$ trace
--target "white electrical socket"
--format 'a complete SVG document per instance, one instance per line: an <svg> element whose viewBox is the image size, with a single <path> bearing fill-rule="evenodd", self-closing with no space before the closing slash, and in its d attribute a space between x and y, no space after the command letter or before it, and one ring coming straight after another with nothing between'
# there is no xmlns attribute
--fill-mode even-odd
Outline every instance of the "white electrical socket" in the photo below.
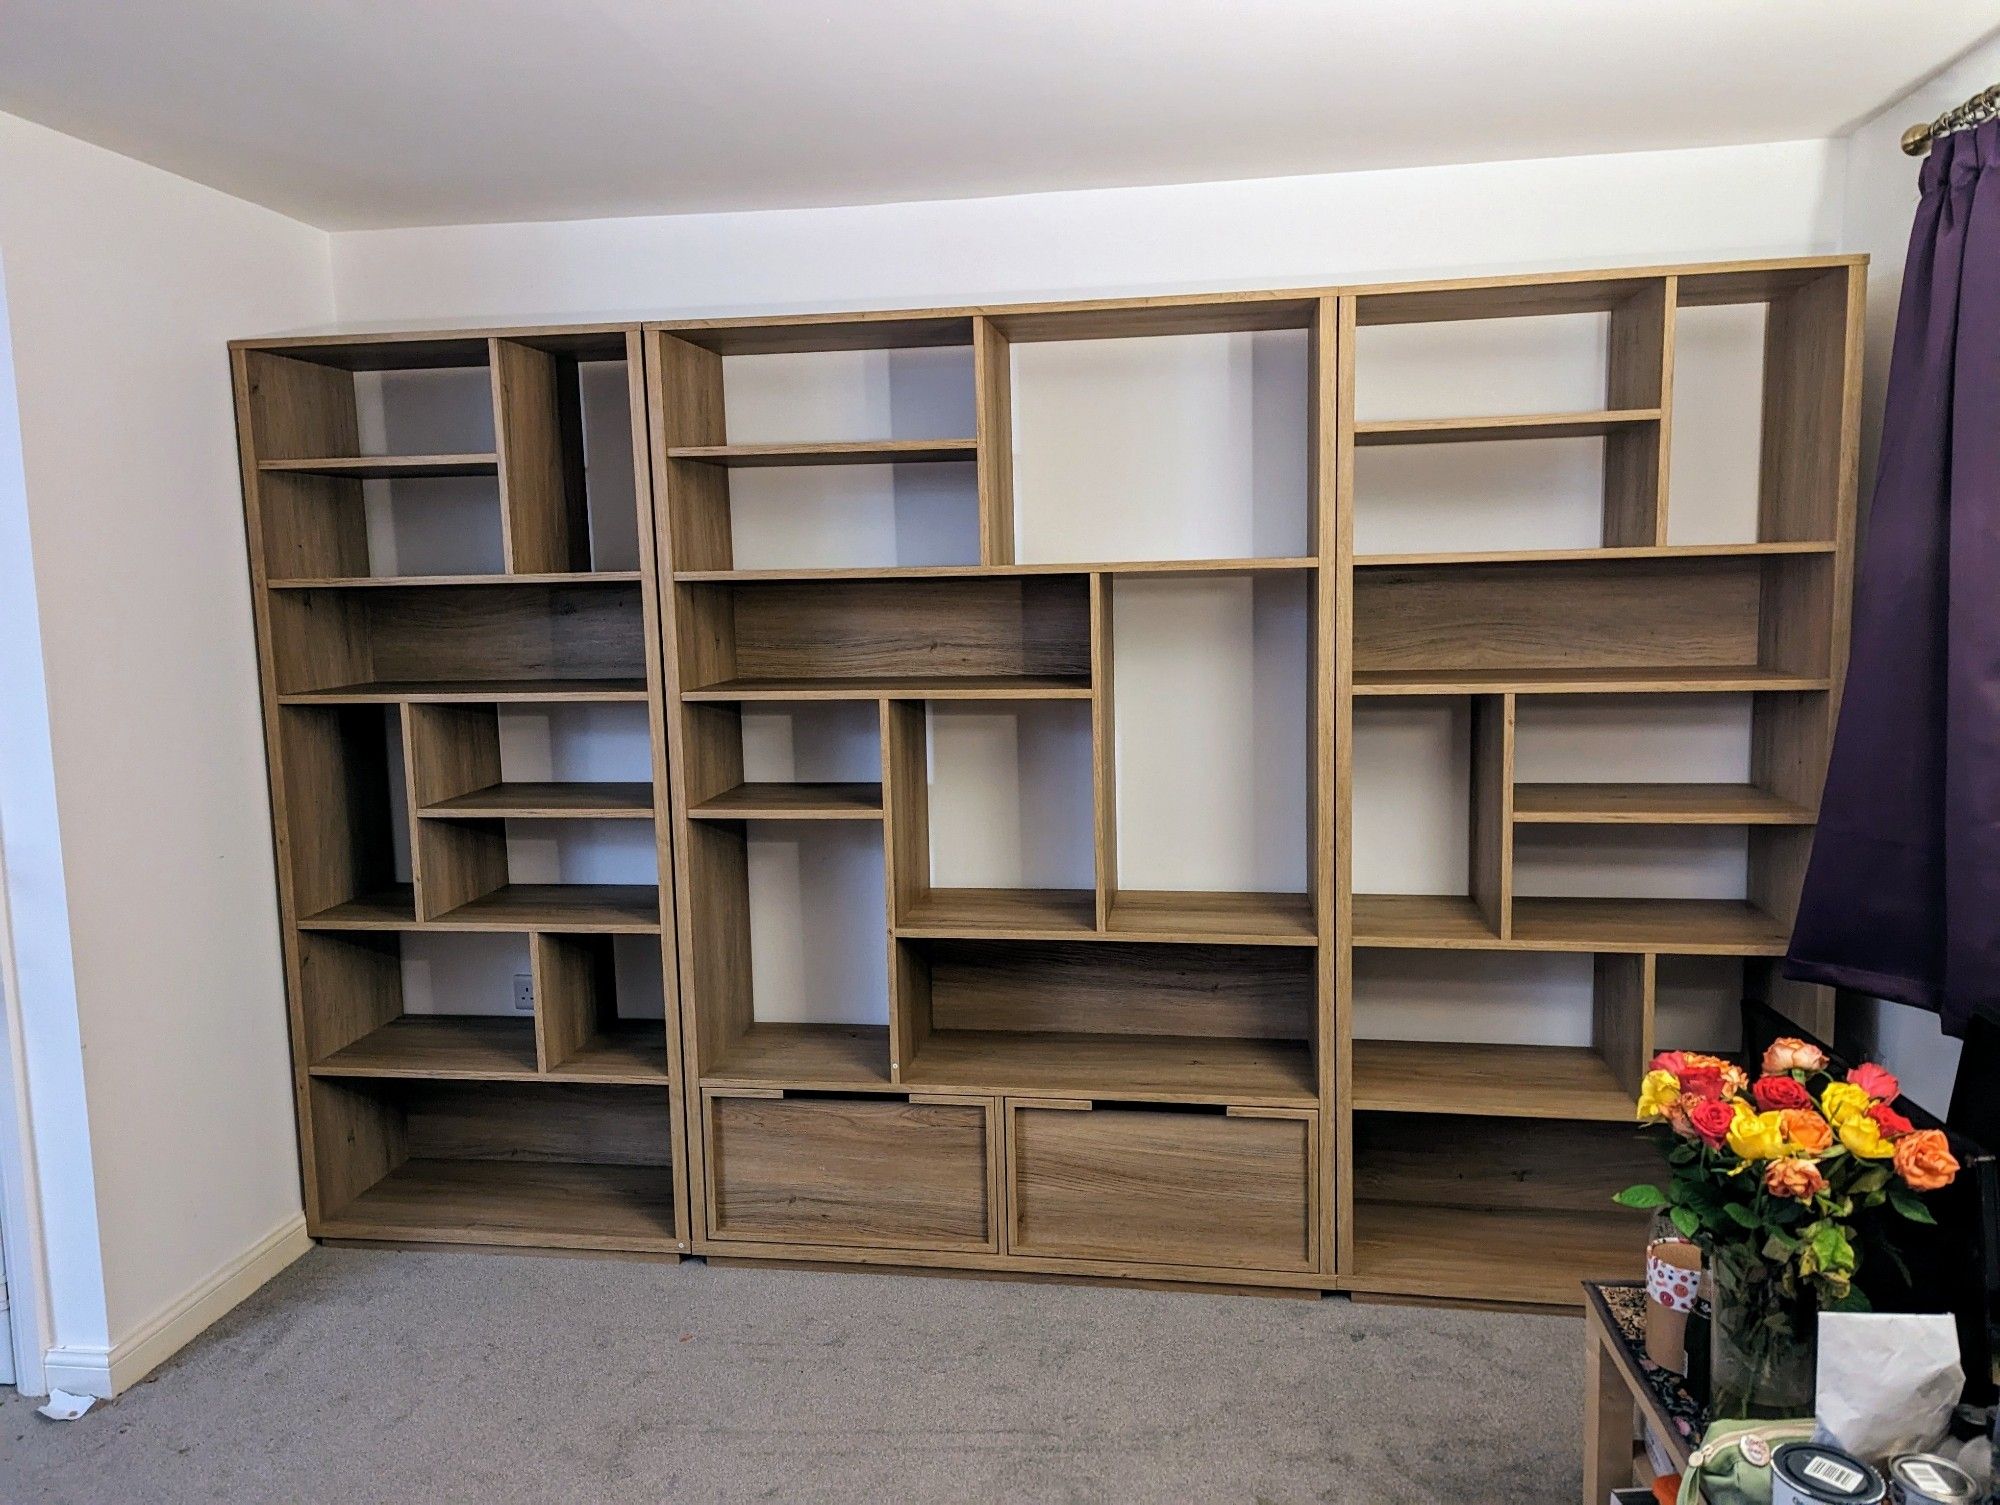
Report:
<svg viewBox="0 0 2000 1505"><path fill-rule="evenodd" d="M516 974L513 983L513 997L514 1009L518 1012L532 1012L534 1008L534 996L532 974Z"/></svg>

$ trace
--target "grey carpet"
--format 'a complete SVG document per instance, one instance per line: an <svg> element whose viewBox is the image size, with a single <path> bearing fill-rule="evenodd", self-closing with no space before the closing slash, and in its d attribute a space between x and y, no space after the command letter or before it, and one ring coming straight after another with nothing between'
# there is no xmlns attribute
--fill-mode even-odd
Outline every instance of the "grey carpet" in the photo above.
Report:
<svg viewBox="0 0 2000 1505"><path fill-rule="evenodd" d="M49 1423L10 1390L0 1408L0 1500L9 1505L173 1505L194 1501L457 1505L511 1502L1037 1502L1442 1502L1446 1505L1573 1501L1579 1492L1581 1329L1576 1319L984 1281L563 1259L316 1249L143 1384L77 1422Z"/></svg>

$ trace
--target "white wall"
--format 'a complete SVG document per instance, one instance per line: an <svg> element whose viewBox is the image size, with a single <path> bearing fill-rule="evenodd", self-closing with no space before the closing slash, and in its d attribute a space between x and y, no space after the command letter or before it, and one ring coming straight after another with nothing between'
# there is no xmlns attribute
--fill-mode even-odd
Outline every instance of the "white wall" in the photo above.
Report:
<svg viewBox="0 0 2000 1505"><path fill-rule="evenodd" d="M0 243L18 408L26 519L0 465L0 539L32 547L32 583L19 550L0 547L5 734L0 734L8 887L19 959L36 1148L41 1166L62 1384L75 1388L98 1370L159 1356L159 1324L250 1250L276 1258L302 1245L263 748L225 344L228 337L327 319L331 308L327 236L273 213L12 117L0 116ZM54 826L37 780L36 760L53 761ZM37 742L45 676L47 740Z"/></svg>
<svg viewBox="0 0 2000 1505"><path fill-rule="evenodd" d="M1845 194L1841 223L1842 248L1869 254L1867 381L1863 415L1863 513L1870 504L1896 311L1915 208L1920 160L1903 155L1898 142L1907 126L1932 119L2000 79L2000 38L1964 57L1912 93L1861 124L1846 140ZM1882 1059L1902 1076L1906 1093L1941 1115L1948 1108L1959 1043L1941 1034L1935 1015L1898 1004L1878 1001L1860 1024Z"/></svg>

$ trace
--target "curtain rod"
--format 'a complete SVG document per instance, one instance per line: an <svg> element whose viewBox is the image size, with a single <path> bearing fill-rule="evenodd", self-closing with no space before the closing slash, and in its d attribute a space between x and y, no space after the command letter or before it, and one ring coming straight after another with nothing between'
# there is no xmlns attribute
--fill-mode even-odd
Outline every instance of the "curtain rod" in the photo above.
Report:
<svg viewBox="0 0 2000 1505"><path fill-rule="evenodd" d="M1901 137L1902 150L1909 156L1924 156L1941 136L2000 117L2000 84L1981 92L1957 107L1942 114L1933 121L1911 126Z"/></svg>

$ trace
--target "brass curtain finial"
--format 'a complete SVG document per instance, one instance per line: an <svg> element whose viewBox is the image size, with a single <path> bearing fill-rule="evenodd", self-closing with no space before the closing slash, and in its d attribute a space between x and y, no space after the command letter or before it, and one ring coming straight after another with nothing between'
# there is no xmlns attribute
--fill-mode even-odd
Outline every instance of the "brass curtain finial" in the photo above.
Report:
<svg viewBox="0 0 2000 1505"><path fill-rule="evenodd" d="M1904 153L1913 156L1924 156L1941 136L2000 117L2000 84L1987 89L1930 122L1913 125L1902 134L1901 145Z"/></svg>

